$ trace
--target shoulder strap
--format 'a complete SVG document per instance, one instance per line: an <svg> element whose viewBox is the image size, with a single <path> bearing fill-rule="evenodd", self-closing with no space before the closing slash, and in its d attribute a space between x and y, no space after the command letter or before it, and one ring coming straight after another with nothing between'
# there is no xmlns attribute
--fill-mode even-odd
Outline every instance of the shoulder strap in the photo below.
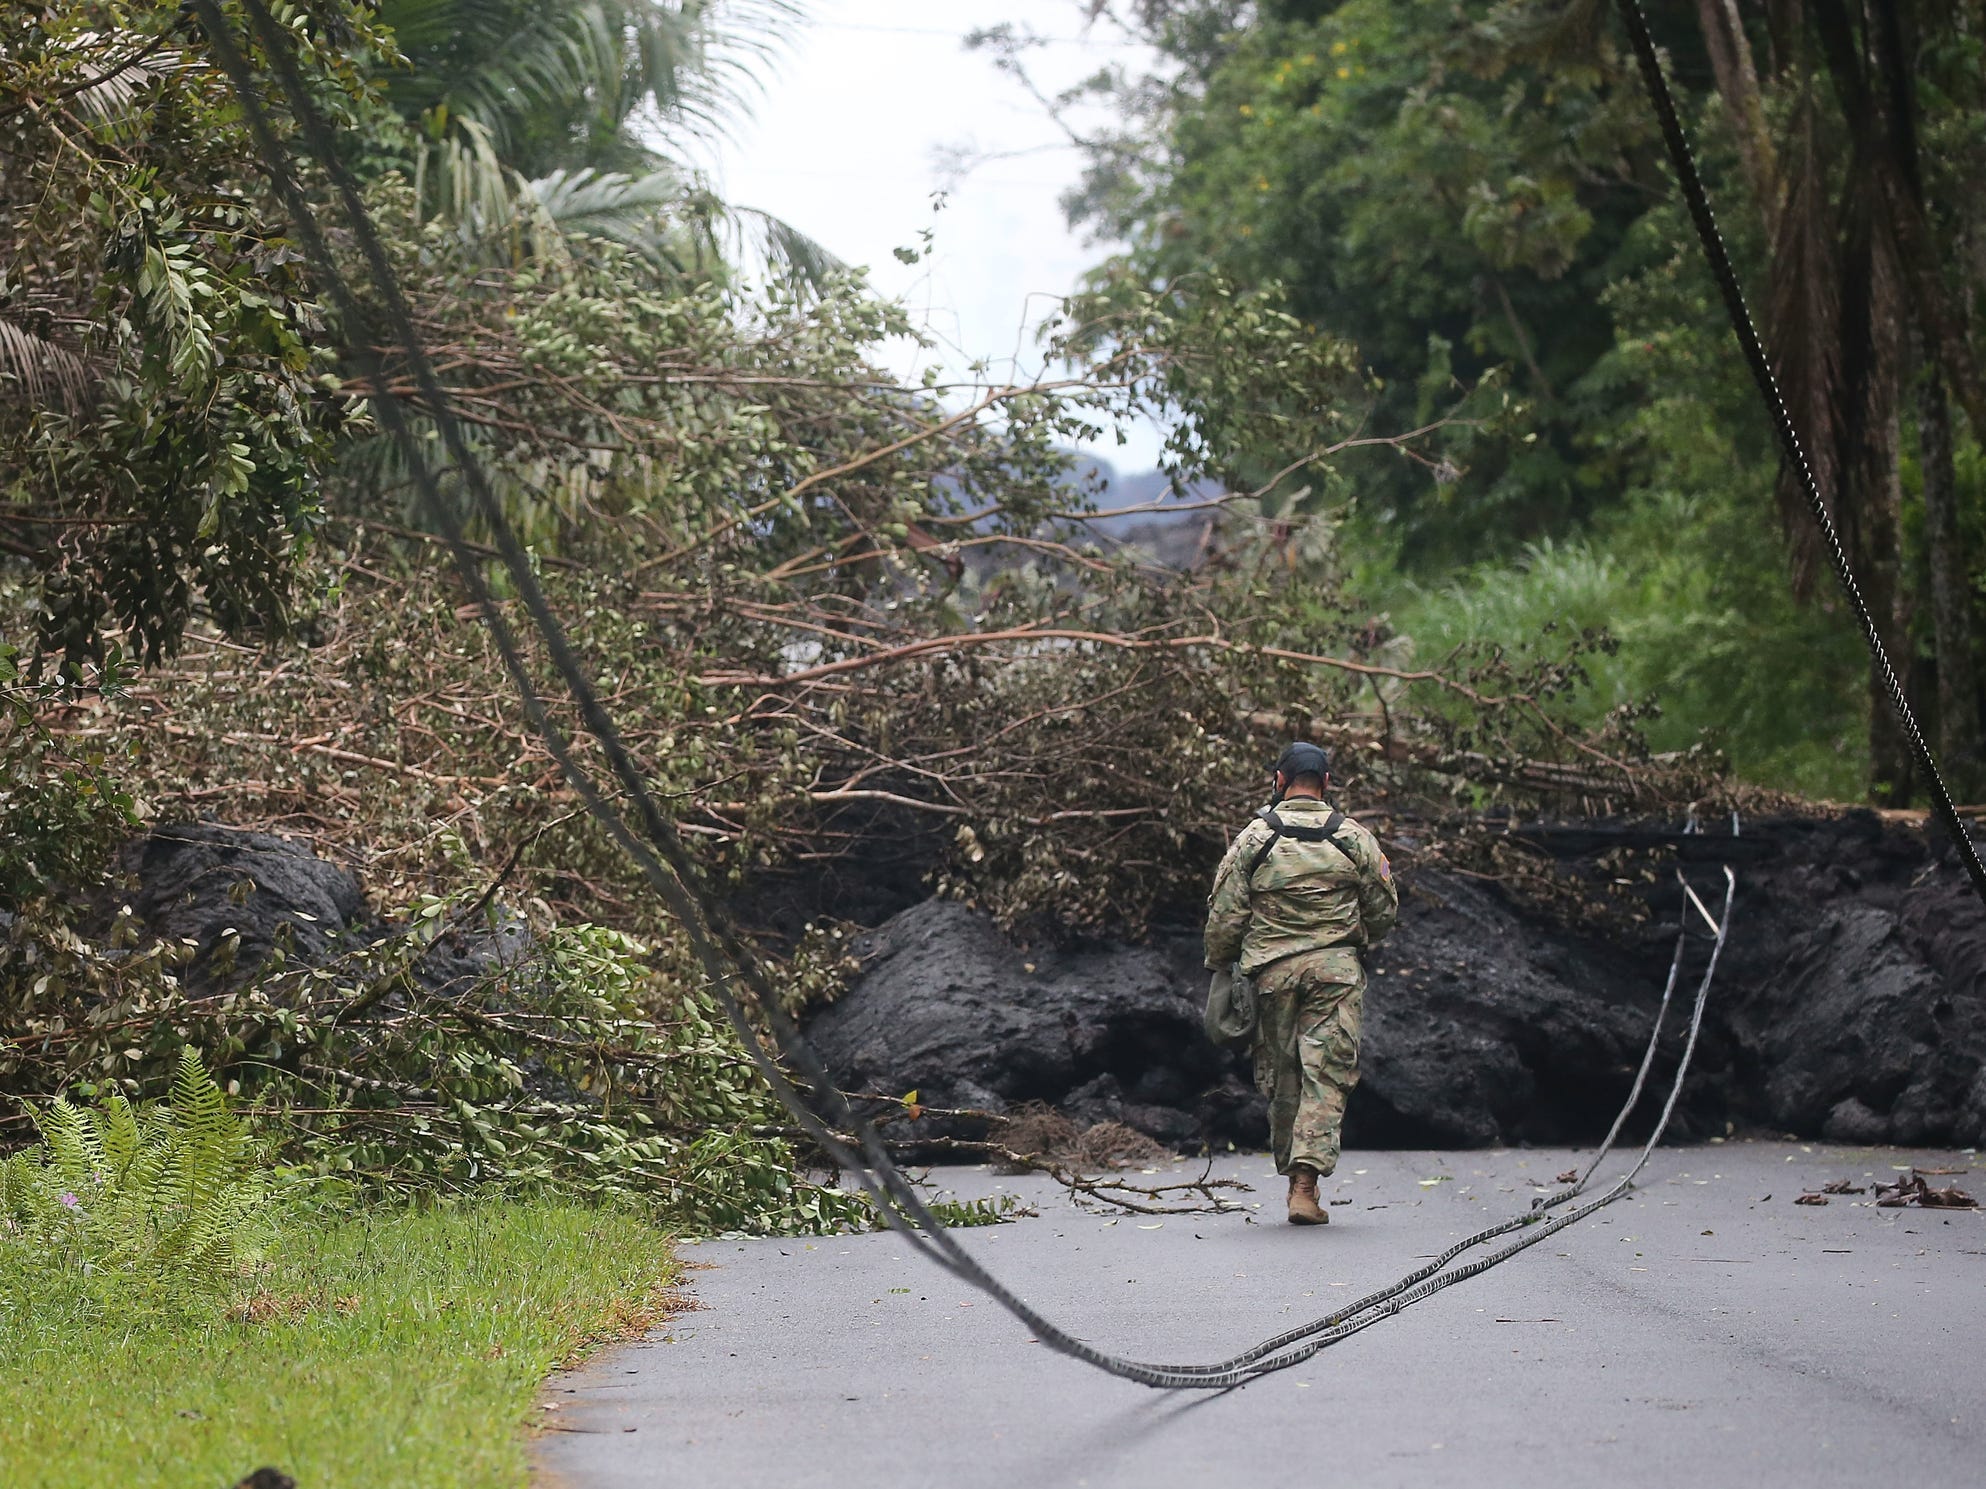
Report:
<svg viewBox="0 0 1986 1489"><path fill-rule="evenodd" d="M1270 835L1251 860L1246 876L1250 881L1273 849L1279 837L1287 836L1300 841L1317 842L1328 841L1357 868L1359 864L1355 854L1337 835L1347 820L1342 812L1333 809L1321 827L1285 822L1273 808L1263 808L1256 815L1270 827Z"/></svg>
<svg viewBox="0 0 1986 1489"><path fill-rule="evenodd" d="M1246 881L1252 882L1253 876L1265 860L1277 841L1288 829L1280 817L1271 806L1259 810L1257 815L1270 829L1269 836L1251 859L1244 877Z"/></svg>

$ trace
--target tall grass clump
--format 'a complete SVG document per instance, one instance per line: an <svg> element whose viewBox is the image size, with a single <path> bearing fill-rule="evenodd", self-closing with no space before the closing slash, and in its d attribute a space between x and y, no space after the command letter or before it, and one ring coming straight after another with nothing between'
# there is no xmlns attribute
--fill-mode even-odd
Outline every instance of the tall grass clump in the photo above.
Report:
<svg viewBox="0 0 1986 1489"><path fill-rule="evenodd" d="M1772 536L1717 502L1655 491L1590 533L1532 543L1513 559L1482 563L1437 584L1377 573L1367 583L1388 605L1393 627L1411 638L1418 663L1435 664L1455 649L1497 648L1516 656L1557 645L1566 635L1603 630L1615 644L1581 659L1592 684L1570 697L1568 708L1591 725L1611 710L1656 705L1641 721L1651 749L1677 751L1706 740L1726 754L1736 775L1752 784L1825 798L1852 799L1861 794L1866 766L1867 699L1858 637L1826 604L1799 605L1788 596L1766 548Z"/></svg>

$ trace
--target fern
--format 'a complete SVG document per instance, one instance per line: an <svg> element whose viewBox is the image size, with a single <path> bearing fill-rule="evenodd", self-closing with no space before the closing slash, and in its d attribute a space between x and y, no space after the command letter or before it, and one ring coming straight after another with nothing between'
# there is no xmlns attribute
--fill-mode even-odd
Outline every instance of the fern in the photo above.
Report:
<svg viewBox="0 0 1986 1489"><path fill-rule="evenodd" d="M136 1115L129 1103L121 1094L114 1094L104 1102L102 1117L98 1127L105 1169L121 1184L130 1172L140 1153L141 1139Z"/></svg>
<svg viewBox="0 0 1986 1489"><path fill-rule="evenodd" d="M41 1145L0 1163L0 1236L40 1248L51 1261L90 1270L110 1268L145 1274L175 1284L216 1285L232 1277L242 1253L242 1235L264 1200L267 1189L248 1136L194 1050L182 1049L168 1103L138 1111L120 1094L87 1111L58 1096L38 1119Z"/></svg>
<svg viewBox="0 0 1986 1489"><path fill-rule="evenodd" d="M101 1143L94 1125L87 1116L59 1095L38 1125L48 1151L51 1174L72 1190L86 1183L90 1176L103 1168Z"/></svg>

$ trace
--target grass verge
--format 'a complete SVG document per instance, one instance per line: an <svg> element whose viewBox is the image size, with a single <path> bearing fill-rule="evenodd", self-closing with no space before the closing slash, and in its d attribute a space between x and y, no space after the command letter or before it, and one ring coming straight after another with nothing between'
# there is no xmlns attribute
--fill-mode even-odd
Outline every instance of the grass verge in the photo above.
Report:
<svg viewBox="0 0 1986 1489"><path fill-rule="evenodd" d="M632 1332L659 1312L676 1271L667 1237L632 1215L546 1202L493 1200L458 1206L284 1218L252 1294L228 1302L169 1300L118 1280L55 1272L18 1248L0 1245L0 1482L17 1489L83 1485L227 1487L263 1463L279 1467L308 1489L435 1489L523 1485L528 1477L525 1428L543 1377L594 1342Z"/></svg>

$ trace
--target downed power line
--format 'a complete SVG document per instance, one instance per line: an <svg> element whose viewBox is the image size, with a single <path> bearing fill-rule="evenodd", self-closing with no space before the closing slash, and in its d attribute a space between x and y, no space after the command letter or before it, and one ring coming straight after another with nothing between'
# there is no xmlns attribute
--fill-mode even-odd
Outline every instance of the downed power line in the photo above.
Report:
<svg viewBox="0 0 1986 1489"><path fill-rule="evenodd" d="M709 985L759 1071L808 1135L861 1183L882 1216L921 1254L999 1302L1048 1346L1125 1379L1157 1387L1222 1389L1289 1366L1458 1281L1482 1272L1624 1195L1662 1136L1681 1090L1728 923L1735 882L1728 869L1725 909L1694 1007L1690 1035L1663 1113L1636 1166L1597 1198L1555 1216L1549 1213L1581 1194L1592 1172L1533 1211L1492 1228L1359 1304L1216 1365L1176 1366L1133 1361L1101 1350L1050 1322L985 1269L947 1230L892 1161L876 1131L853 1111L783 1011L762 965L730 926L670 818L662 812L577 659L454 417L351 173L339 157L330 127L305 86L290 51L292 37L272 19L263 0L243 0L249 23L312 156L337 190L380 300L379 308L408 364L420 399L492 536L497 553L554 667L640 824L637 833L573 752L572 742L549 713L518 643L398 398L384 390L372 399L383 426L402 451L426 510L441 532L455 567L484 619L535 728L588 811L633 860L685 931ZM364 311L331 252L275 134L247 57L216 0L190 0L245 111L263 163L340 315L351 328L365 324ZM766 1019L777 1046L825 1109L825 1118L764 1049L735 989L740 983ZM1451 1271L1439 1270L1466 1250L1515 1230L1519 1239ZM347 348L372 388L386 389L373 348L354 344ZM1664 1009L1681 967L1687 932L1680 938ZM1662 1029L1659 1015L1641 1071L1644 1079ZM1641 1093L1638 1081L1613 1135ZM859 1155L835 1128L855 1134Z"/></svg>

